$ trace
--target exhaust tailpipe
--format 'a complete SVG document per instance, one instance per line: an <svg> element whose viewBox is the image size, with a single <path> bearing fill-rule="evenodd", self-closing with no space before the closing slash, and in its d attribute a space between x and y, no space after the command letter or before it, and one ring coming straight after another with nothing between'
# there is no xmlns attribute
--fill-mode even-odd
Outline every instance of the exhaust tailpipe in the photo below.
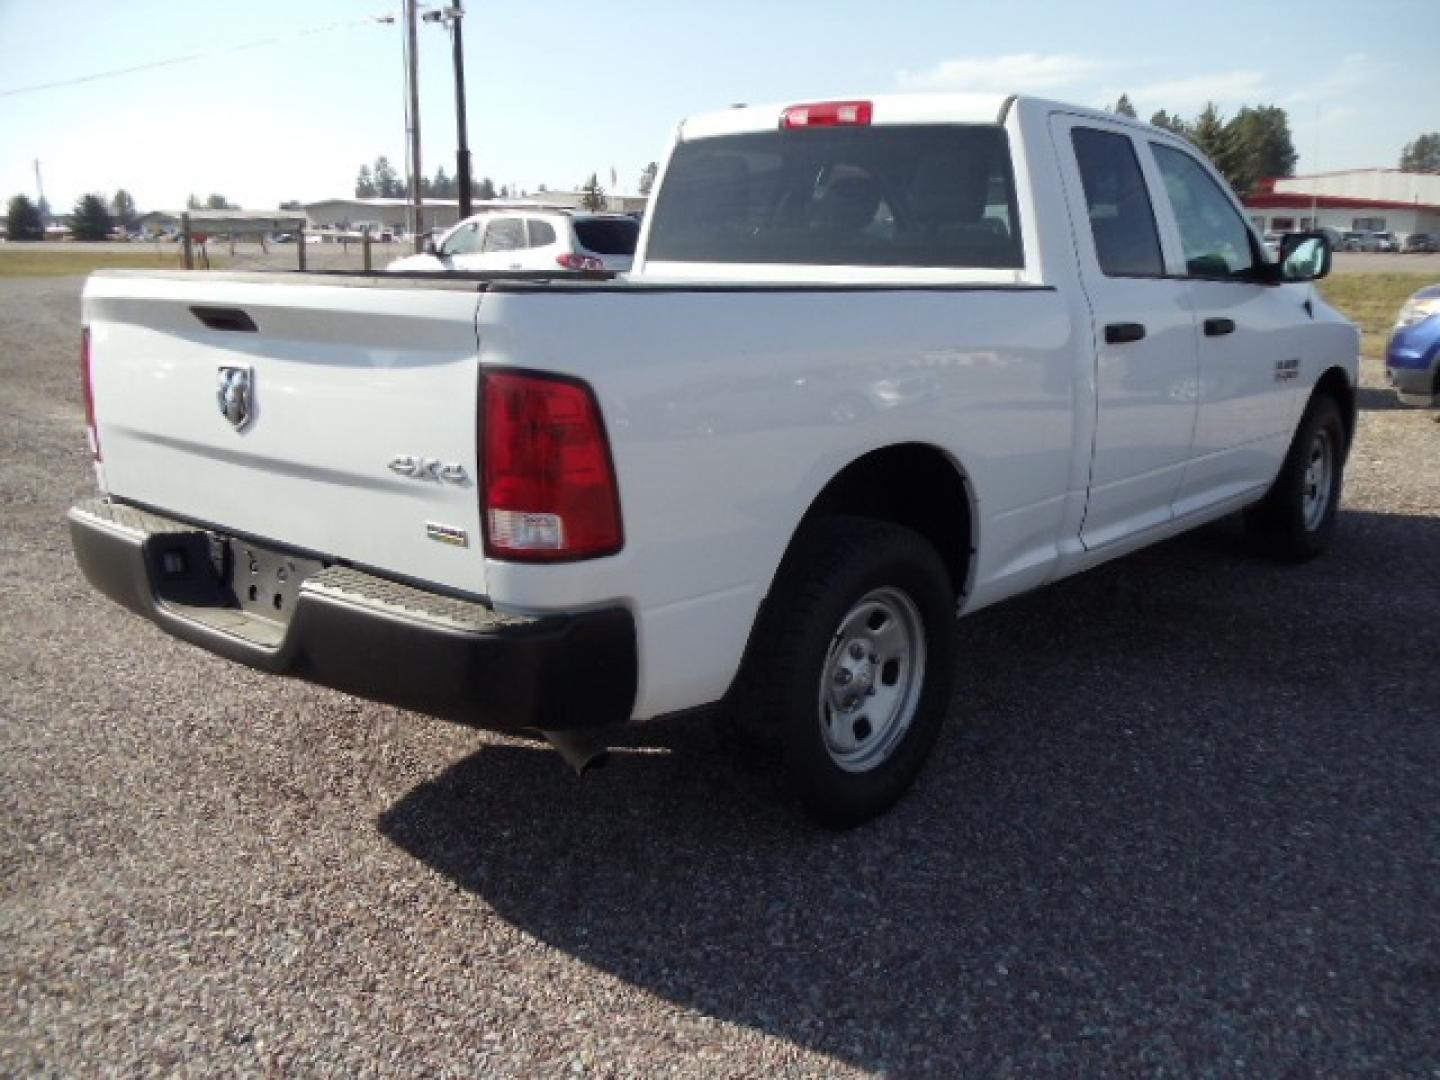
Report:
<svg viewBox="0 0 1440 1080"><path fill-rule="evenodd" d="M584 730L564 731L541 731L543 736L578 776L583 776L589 769L602 767L609 759L609 750L600 738Z"/></svg>

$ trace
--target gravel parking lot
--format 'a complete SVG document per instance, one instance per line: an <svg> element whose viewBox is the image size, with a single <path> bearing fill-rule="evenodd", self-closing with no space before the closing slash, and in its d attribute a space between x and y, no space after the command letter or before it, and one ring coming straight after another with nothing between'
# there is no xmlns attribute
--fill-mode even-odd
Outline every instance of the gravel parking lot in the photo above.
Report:
<svg viewBox="0 0 1440 1080"><path fill-rule="evenodd" d="M1440 426L1430 414L1401 410L1369 366L1338 545L1325 560L1284 568L1254 558L1226 522L965 620L954 718L916 792L883 821L848 835L818 833L779 799L774 779L726 760L704 722L671 722L633 732L608 768L577 782L548 750L261 676L176 642L91 593L73 567L62 519L67 505L92 489L76 378L79 279L8 279L0 292L0 1072L544 1075L1309 1075L1440 1076Z"/></svg>

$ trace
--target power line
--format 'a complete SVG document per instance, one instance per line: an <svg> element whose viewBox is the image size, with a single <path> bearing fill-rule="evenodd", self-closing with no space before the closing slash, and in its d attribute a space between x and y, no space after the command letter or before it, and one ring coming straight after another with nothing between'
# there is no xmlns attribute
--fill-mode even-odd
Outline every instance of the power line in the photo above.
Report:
<svg viewBox="0 0 1440 1080"><path fill-rule="evenodd" d="M258 39L211 51L194 53L42 84L0 90L0 98L73 86L121 76L186 64L254 49L293 41L307 37L376 23L393 24L397 17L395 13L388 13L314 27L291 34Z"/></svg>

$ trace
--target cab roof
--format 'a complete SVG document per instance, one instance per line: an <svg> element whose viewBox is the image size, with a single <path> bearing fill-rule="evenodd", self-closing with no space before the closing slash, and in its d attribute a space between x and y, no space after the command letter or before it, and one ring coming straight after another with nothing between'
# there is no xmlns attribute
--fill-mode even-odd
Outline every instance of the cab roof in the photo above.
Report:
<svg viewBox="0 0 1440 1080"><path fill-rule="evenodd" d="M697 115L682 122L678 134L680 140L776 130L786 109L829 100L864 101L872 105L870 124L963 123L997 123L1009 96L1001 94L939 93L912 94L862 95L840 99L813 99L753 105L739 105L728 109Z"/></svg>
<svg viewBox="0 0 1440 1080"><path fill-rule="evenodd" d="M1164 135L1169 134L1144 122L1099 109L1023 95L994 93L905 93L805 99L753 105L738 105L727 109L695 115L681 122L677 131L677 141L745 133L773 131L780 127L786 111L800 106L866 103L869 107L869 126L947 123L1002 124L1011 109L1027 114L1062 112L1085 116Z"/></svg>

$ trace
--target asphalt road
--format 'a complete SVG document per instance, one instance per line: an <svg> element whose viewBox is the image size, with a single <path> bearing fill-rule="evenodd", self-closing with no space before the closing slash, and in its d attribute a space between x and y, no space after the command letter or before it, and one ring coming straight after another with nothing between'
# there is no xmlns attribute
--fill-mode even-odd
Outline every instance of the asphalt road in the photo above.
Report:
<svg viewBox="0 0 1440 1080"><path fill-rule="evenodd" d="M577 782L548 751L252 673L176 642L89 592L68 556L63 510L91 489L76 376L78 280L0 281L0 1072L542 1075L1083 1075L1440 1076L1440 423L1398 408L1370 369L1337 546L1325 559L1297 569L1255 559L1226 522L965 620L954 718L916 792L884 820L844 836L815 831L780 797L773 779L726 760L705 723L666 723L634 732L608 768Z"/></svg>

